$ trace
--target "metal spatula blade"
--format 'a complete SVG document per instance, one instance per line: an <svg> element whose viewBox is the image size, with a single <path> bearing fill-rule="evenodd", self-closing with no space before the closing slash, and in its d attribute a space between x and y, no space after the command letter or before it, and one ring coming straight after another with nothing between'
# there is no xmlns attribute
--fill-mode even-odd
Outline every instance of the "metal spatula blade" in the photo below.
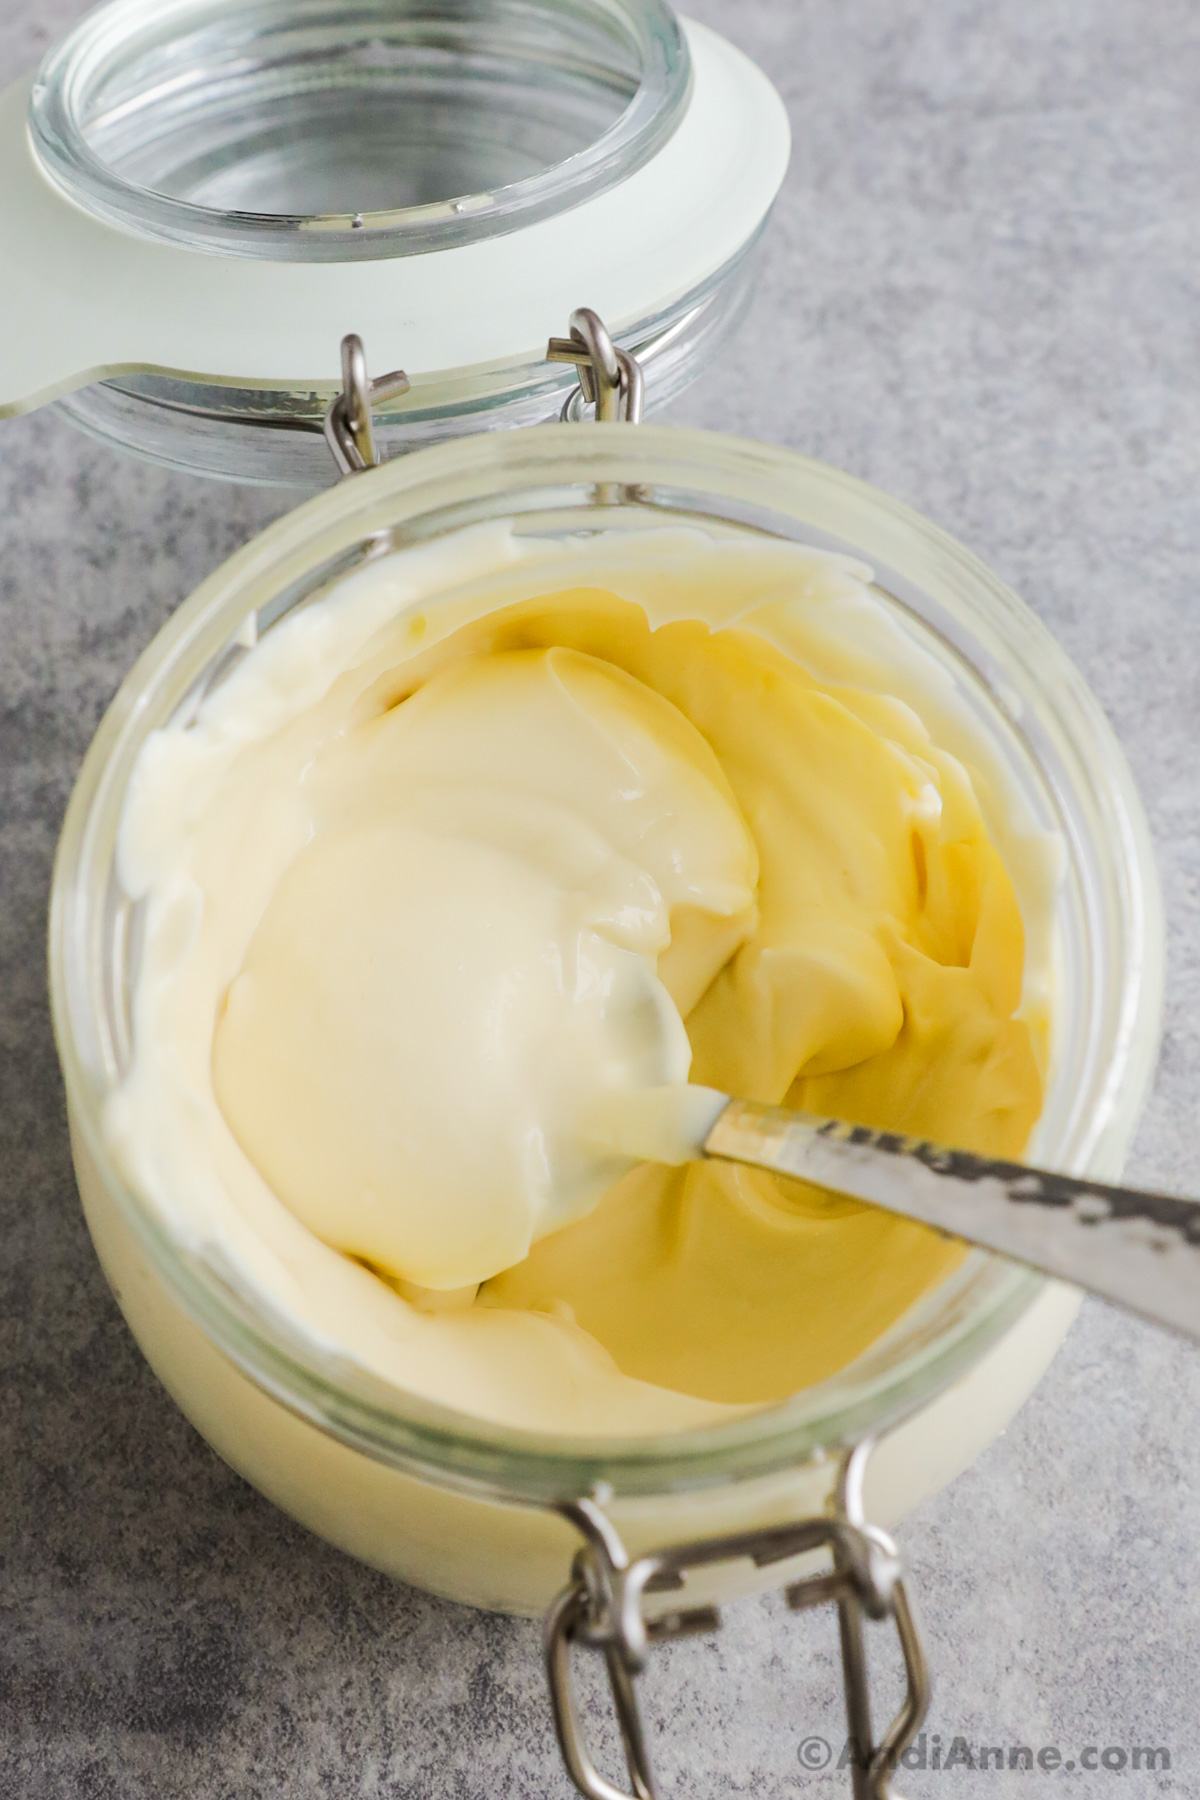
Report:
<svg viewBox="0 0 1200 1800"><path fill-rule="evenodd" d="M946 1148L903 1135L728 1098L707 1133L693 1146L696 1155L745 1164L804 1180L936 1228L1078 1286L1200 1341L1200 1202L1080 1178ZM724 1097L712 1093L713 1108Z"/></svg>

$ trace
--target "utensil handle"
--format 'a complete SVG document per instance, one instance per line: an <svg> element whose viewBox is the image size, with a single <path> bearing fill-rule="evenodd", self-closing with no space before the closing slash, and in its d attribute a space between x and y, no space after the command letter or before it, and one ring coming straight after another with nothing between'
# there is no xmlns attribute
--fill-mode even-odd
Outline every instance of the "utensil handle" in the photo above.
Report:
<svg viewBox="0 0 1200 1800"><path fill-rule="evenodd" d="M1083 1179L940 1147L912 1137L731 1099L704 1141L704 1155L764 1168L851 1196L998 1252L1096 1294L1195 1339L1200 1339L1200 1202Z"/></svg>

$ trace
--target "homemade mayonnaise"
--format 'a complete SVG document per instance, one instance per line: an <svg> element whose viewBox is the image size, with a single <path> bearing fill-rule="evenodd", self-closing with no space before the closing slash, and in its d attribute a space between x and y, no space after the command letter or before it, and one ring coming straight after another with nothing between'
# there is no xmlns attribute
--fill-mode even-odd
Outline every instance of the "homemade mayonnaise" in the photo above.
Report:
<svg viewBox="0 0 1200 1800"><path fill-rule="evenodd" d="M410 698L351 730L310 772L314 837L283 876L256 930L216 1028L214 1066L218 1102L237 1139L275 1191L323 1239L402 1280L452 1290L507 1270L540 1238L592 1208L628 1165L588 1146L590 1114L636 1089L686 1081L692 1053L682 1019L755 923L756 849L712 749L672 705L610 663L561 647L461 658L436 671ZM694 924L686 942L672 926L686 911Z"/></svg>
<svg viewBox="0 0 1200 1800"><path fill-rule="evenodd" d="M131 1068L107 1110L107 1136L129 1183L261 1304L402 1387L502 1423L574 1434L675 1430L780 1398L847 1365L958 1263L961 1248L924 1229L810 1188L720 1164L609 1166L580 1150L594 1096L690 1078L741 1096L894 1127L986 1152L1019 1155L1041 1108L1050 994L1049 858L955 707L952 686L850 559L717 530L667 529L599 540L525 538L493 524L370 563L273 629L186 721L152 735L141 754L121 827L120 876L143 905Z"/></svg>

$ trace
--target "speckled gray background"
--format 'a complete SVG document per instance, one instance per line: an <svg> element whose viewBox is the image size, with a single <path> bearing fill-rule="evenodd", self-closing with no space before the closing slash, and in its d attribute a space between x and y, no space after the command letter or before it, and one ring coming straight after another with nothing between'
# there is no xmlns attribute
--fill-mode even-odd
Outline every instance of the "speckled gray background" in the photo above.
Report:
<svg viewBox="0 0 1200 1800"><path fill-rule="evenodd" d="M788 98L797 143L750 318L727 362L674 416L803 447L904 497L971 544L1026 595L1086 672L1125 744L1151 814L1166 897L1170 977L1163 1059L1130 1172L1145 1181L1200 1189L1200 629L1196 573L1200 539L1200 9L1178 0L705 0L695 9L762 60ZM278 497L190 481L113 458L44 416L0 425L0 1187L3 1209L0 1341L0 1798L8 1800L225 1800L562 1796L532 1627L462 1610L391 1585L295 1528L221 1465L177 1414L135 1352L93 1260L75 1199L44 989L43 927L52 848L73 773L109 695L139 649L200 577L282 507ZM1136 1796L1200 1792L1200 1354L1090 1304L1049 1376L1005 1438L904 1528L939 1679L930 1732L979 1744L1170 1748L1171 1772L907 1773L909 1795ZM751 1601L731 1610L723 1636L660 1652L647 1685L663 1788L679 1794L841 1794L844 1777L804 1771L798 1747L812 1733L840 1743L832 1623ZM0 78L29 67L77 10L70 0L2 0Z"/></svg>

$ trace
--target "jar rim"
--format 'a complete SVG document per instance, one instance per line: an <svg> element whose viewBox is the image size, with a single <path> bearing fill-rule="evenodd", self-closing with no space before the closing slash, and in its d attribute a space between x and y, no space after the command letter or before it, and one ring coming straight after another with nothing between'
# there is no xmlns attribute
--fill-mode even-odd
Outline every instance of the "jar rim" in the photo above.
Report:
<svg viewBox="0 0 1200 1800"><path fill-rule="evenodd" d="M78 204L43 170L29 128L30 75L0 93L0 236L12 248L0 308L0 365L0 416L22 413L91 382L141 373L257 390L316 391L337 374L337 345L348 330L363 338L373 370L405 369L414 390L519 366L538 356L581 303L594 308L619 335L706 289L761 231L787 167L791 138L784 104L763 70L719 35L692 21L679 21L687 44L692 83L677 126L644 164L615 186L521 229L414 256L326 261L231 256L126 230Z"/></svg>
<svg viewBox="0 0 1200 1800"><path fill-rule="evenodd" d="M730 519L792 521L805 538L848 547L924 597L951 639L956 618L975 635L978 673L1007 729L1033 748L1041 769L1060 768L1078 803L1067 829L1067 857L1090 859L1085 914L1102 913L1112 940L1086 1059L1042 1159L1078 1173L1116 1174L1133 1130L1157 1051L1162 985L1161 905L1146 820L1128 766L1099 704L1050 633L1021 601L964 548L911 510L855 479L788 450L709 433L654 426L529 428L433 446L351 480L303 504L234 555L168 620L119 690L88 751L65 818L51 893L50 997L74 1130L162 1279L211 1339L259 1386L323 1430L375 1458L443 1482L536 1503L607 1481L622 1495L713 1485L773 1472L900 1421L960 1376L1034 1302L1044 1283L1033 1273L977 1252L903 1322L907 1352L899 1358L893 1333L839 1374L781 1403L714 1426L652 1438L568 1440L486 1423L408 1394L309 1344L195 1251L121 1181L104 1143L99 1112L117 1071L97 1023L112 970L105 962L89 882L117 818L134 758L148 731L169 717L203 670L230 645L247 616L313 574L398 528L420 538L422 520L478 517L481 499L503 507L520 495L620 482L658 489L665 505L689 489L721 499Z"/></svg>
<svg viewBox="0 0 1200 1800"><path fill-rule="evenodd" d="M45 56L29 95L28 122L34 154L44 173L89 213L125 229L187 248L284 261L350 262L408 256L470 244L550 218L614 187L645 165L673 134L688 103L692 77L688 40L666 0L497 0L465 9L451 0L427 0L424 10L399 6L392 0L191 0L111 0L88 14ZM386 34L397 55L464 61L472 27L484 38L494 61L511 54L514 34L553 28L562 41L547 48L546 68L559 71L572 59L596 79L629 87L627 103L593 141L551 164L485 191L457 193L398 207L304 211L224 208L177 197L133 178L95 146L96 120L110 88L109 110L126 128L134 111L175 102L180 85L198 85L197 52L191 51L185 80L166 63L172 44L208 43L212 55L226 55L244 82L259 14L262 38L276 59L324 56L343 81L353 52L377 53ZM302 47L320 36L321 52ZM301 42L289 53L288 32ZM606 36L612 56L602 63Z"/></svg>

